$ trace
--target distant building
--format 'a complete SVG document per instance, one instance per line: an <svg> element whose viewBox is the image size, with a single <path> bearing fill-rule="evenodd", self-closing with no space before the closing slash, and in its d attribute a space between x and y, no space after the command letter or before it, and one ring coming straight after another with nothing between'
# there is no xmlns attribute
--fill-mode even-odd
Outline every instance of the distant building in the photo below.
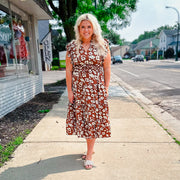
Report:
<svg viewBox="0 0 180 180"><path fill-rule="evenodd" d="M159 35L160 42L159 43L159 50L163 51L163 55L165 51L169 48L173 48L175 53L176 53L177 37L177 30L162 30ZM178 42L179 46L178 44L178 48L180 51L180 41Z"/></svg>
<svg viewBox="0 0 180 180"><path fill-rule="evenodd" d="M127 51L128 53L129 47L128 45L118 46L120 45L116 46L111 46L110 48L112 57L113 56L120 55L122 58Z"/></svg>
<svg viewBox="0 0 180 180"><path fill-rule="evenodd" d="M45 71L50 70L51 66L51 63L53 59L52 54L52 45L51 36L51 32L49 28L49 20L39 20L38 23L38 28L39 36L40 46L41 56L42 70Z"/></svg>
<svg viewBox="0 0 180 180"><path fill-rule="evenodd" d="M149 58L150 58L152 54L156 51L158 51L159 42L159 38L155 37L152 38L143 40L136 44L133 44L133 46L131 46L130 51L131 55L133 53L135 55L140 55L140 54L145 56Z"/></svg>

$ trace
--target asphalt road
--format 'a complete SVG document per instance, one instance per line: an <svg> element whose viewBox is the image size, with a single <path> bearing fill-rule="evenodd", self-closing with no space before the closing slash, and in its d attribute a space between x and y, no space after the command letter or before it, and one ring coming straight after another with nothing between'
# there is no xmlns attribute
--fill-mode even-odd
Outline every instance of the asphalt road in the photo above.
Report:
<svg viewBox="0 0 180 180"><path fill-rule="evenodd" d="M176 119L180 120L180 65L180 61L176 62L173 60L153 60L145 62L135 62L128 60L127 61L123 61L123 64L118 64L112 65L112 72L122 79L125 82L131 86L135 89L140 91L145 97L149 99L155 104L159 106L165 111L166 111L176 118Z"/></svg>

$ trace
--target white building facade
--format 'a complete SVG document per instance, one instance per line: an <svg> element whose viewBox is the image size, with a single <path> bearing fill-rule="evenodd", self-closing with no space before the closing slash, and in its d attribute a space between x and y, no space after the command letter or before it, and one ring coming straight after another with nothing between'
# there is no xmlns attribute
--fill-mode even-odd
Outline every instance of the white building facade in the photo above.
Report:
<svg viewBox="0 0 180 180"><path fill-rule="evenodd" d="M159 36L160 41L159 42L159 50L163 51L164 52L169 48L173 48L175 53L176 53L177 37L177 30L162 30ZM178 42L179 46L178 44L178 48L180 51L180 42ZM180 38L180 35L179 36Z"/></svg>
<svg viewBox="0 0 180 180"><path fill-rule="evenodd" d="M0 0L0 118L13 110L19 106L33 98L34 96L43 91L42 76L42 69L41 62L39 45L38 24L38 20L44 20L51 19L51 14L46 4L45 0Z"/></svg>

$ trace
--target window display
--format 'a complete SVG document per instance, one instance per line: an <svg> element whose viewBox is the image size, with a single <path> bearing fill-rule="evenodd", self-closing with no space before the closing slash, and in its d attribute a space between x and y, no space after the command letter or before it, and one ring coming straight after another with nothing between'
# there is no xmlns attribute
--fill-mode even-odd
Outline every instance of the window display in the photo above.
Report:
<svg viewBox="0 0 180 180"><path fill-rule="evenodd" d="M23 23L20 17L12 17L12 20L8 13L1 10L0 11L0 81L2 78L9 77L14 77L18 76L28 75L28 65L27 67L28 59L28 48L27 43L25 39L25 30L23 24Z"/></svg>

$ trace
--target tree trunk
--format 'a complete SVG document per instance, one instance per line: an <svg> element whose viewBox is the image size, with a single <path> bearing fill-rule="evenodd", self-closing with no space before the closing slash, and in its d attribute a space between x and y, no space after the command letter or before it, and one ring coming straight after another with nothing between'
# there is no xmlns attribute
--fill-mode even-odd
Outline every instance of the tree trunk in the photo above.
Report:
<svg viewBox="0 0 180 180"><path fill-rule="evenodd" d="M70 24L67 24L62 27L64 27L65 35L66 33L67 42L69 42L74 39L75 39L74 27Z"/></svg>
<svg viewBox="0 0 180 180"><path fill-rule="evenodd" d="M77 5L77 0L59 0L59 7L55 7L53 3L53 0L48 0L49 4L55 13L58 14L58 15L61 19L63 23L63 27L66 35L67 41L68 42L69 42L73 39L75 38L74 28L72 24L71 23L67 23L67 22L71 16L73 16L75 13Z"/></svg>

